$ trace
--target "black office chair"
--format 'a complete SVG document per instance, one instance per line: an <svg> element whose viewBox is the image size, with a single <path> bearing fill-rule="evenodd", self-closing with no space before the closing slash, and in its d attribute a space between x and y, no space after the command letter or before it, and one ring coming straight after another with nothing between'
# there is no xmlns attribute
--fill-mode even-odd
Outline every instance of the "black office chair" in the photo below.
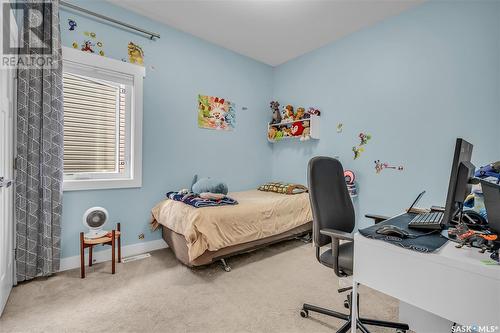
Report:
<svg viewBox="0 0 500 333"><path fill-rule="evenodd" d="M313 215L313 241L316 248L316 257L319 262L333 269L338 278L353 275L353 238L351 234L355 226L355 214L352 202L345 183L343 167L339 161L333 158L325 157L315 157L310 160L308 167L308 181L310 201ZM349 309L349 315L308 304L304 304L300 314L306 319L311 311L335 317L347 321L337 332L348 332L352 324L352 291L343 305ZM362 318L358 319L355 325L363 332L369 332L364 325L371 325L394 328L403 333L409 329L408 325L399 323ZM376 223L383 221L385 217L373 215L366 216L374 219ZM331 249L320 254L320 248L331 242ZM350 287L337 290L339 293L353 289ZM359 312L359 296L357 302ZM340 245L340 240L344 241Z"/></svg>

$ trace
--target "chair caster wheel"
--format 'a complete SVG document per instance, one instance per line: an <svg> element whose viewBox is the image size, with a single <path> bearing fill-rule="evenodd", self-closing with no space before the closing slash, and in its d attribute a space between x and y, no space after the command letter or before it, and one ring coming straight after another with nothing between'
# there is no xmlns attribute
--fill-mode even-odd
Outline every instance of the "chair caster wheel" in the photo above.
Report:
<svg viewBox="0 0 500 333"><path fill-rule="evenodd" d="M308 314L309 315L307 310L302 309L300 312L301 317L304 318L308 318Z"/></svg>
<svg viewBox="0 0 500 333"><path fill-rule="evenodd" d="M227 272L230 272L231 271L231 267L227 266L225 268L224 266L224 270Z"/></svg>
<svg viewBox="0 0 500 333"><path fill-rule="evenodd" d="M346 300L344 302L344 307L347 309L349 309L349 302L350 301Z"/></svg>

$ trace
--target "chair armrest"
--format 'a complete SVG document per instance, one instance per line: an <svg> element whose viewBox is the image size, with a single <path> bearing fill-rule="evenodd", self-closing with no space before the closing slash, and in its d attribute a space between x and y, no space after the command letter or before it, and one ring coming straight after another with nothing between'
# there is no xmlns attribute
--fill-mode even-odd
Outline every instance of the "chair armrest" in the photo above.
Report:
<svg viewBox="0 0 500 333"><path fill-rule="evenodd" d="M349 233L333 229L328 228L320 229L320 234L328 236L331 238L331 249L333 257L333 268L336 275L340 277L346 275L340 270L338 260L340 240L350 241L352 242L354 240L352 235ZM319 256L318 259L319 261Z"/></svg>
<svg viewBox="0 0 500 333"><path fill-rule="evenodd" d="M376 224L377 224L390 218L385 216L380 215L370 214L366 214L365 217L368 218L373 219L375 223Z"/></svg>
<svg viewBox="0 0 500 333"><path fill-rule="evenodd" d="M353 236L349 233L328 228L323 228L325 229L320 229L320 234L328 236L333 239L344 240L352 241L353 240Z"/></svg>

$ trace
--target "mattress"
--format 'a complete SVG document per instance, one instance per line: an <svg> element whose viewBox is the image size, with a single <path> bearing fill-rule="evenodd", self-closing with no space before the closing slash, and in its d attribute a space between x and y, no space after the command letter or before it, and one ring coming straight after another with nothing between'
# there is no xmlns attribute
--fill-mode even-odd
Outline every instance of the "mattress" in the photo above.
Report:
<svg viewBox="0 0 500 333"><path fill-rule="evenodd" d="M250 242L281 234L308 223L312 220L312 215L308 197L308 193L289 195L253 190L240 192L234 192L227 194L238 201L238 205L197 208L192 207L181 202L166 199L157 204L152 210L153 223L158 223L176 233L183 236L186 241L188 258L191 263L206 251L214 252L227 247Z"/></svg>

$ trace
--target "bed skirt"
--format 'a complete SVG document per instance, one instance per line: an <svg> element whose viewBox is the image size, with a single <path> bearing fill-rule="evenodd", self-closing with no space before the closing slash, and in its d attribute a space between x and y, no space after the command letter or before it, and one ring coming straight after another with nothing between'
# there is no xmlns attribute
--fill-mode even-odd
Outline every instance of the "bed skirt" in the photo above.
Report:
<svg viewBox="0 0 500 333"><path fill-rule="evenodd" d="M245 243L235 245L223 248L216 251L211 251L207 250L203 254L192 261L189 261L187 244L184 236L175 232L164 226L162 226L162 236L172 250L179 261L189 267L200 266L209 264L224 258L239 254L253 251L258 249L278 242L295 238L312 232L312 221L282 233L268 237Z"/></svg>

